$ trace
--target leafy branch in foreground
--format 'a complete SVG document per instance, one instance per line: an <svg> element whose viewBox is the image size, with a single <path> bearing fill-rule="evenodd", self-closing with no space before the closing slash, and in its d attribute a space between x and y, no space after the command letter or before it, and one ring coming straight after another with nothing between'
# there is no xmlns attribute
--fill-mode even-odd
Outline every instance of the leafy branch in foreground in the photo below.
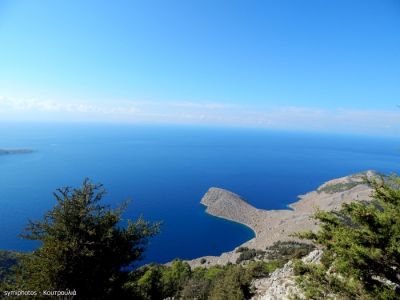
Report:
<svg viewBox="0 0 400 300"><path fill-rule="evenodd" d="M295 267L299 285L303 290L307 299L400 299L400 178L394 175L388 179L374 180L370 182L373 189L372 202L353 202L349 204L344 204L339 212L328 212L320 211L316 213L315 218L321 223L321 230L316 233L310 232L299 234L300 237L311 240L322 247L324 251L320 264L306 264L298 261Z"/></svg>

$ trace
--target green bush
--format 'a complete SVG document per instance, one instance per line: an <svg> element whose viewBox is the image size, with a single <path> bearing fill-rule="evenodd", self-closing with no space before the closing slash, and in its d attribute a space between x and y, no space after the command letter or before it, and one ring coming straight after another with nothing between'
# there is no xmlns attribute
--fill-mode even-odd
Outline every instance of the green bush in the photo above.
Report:
<svg viewBox="0 0 400 300"><path fill-rule="evenodd" d="M310 243L302 243L294 241L278 241L271 246L266 248L266 253L265 258L272 260L277 260L275 259L284 260L289 260L295 258L300 258L306 255L314 249L316 249L314 245Z"/></svg>
<svg viewBox="0 0 400 300"><path fill-rule="evenodd" d="M239 247L236 252L240 254L236 261L237 265L238 264L245 261L252 260L256 258L261 259L263 259L265 253L266 252L262 250L250 249L246 247Z"/></svg>
<svg viewBox="0 0 400 300"><path fill-rule="evenodd" d="M209 268L202 267L198 267L191 270L186 262L179 261L175 261L170 265L154 265L145 266L131 272L128 281L125 286L128 293L133 299L163 299L167 298L182 299L246 299L251 298L252 294L250 289L252 280L258 278L266 277L276 269L282 266L284 262L278 261L273 261L265 262L263 261L251 262L243 266L235 264L228 264L224 266L213 266Z"/></svg>
<svg viewBox="0 0 400 300"><path fill-rule="evenodd" d="M256 257L257 253L255 249L247 249L249 250L242 251L236 261L237 265L238 264L244 261L250 260Z"/></svg>
<svg viewBox="0 0 400 300"><path fill-rule="evenodd" d="M0 290L4 289L8 289L7 287L15 283L15 270L18 265L20 261L21 254L12 251L0 250Z"/></svg>
<svg viewBox="0 0 400 300"><path fill-rule="evenodd" d="M283 261L279 261L275 260L273 261L263 261L251 262L247 265L246 266L246 270L252 279L253 278L263 278L267 277L278 268L282 267L284 263Z"/></svg>
<svg viewBox="0 0 400 300"><path fill-rule="evenodd" d="M355 181L352 181L348 182L332 184L329 184L317 190L318 193L324 192L330 194L346 191L351 189L358 185L362 184L364 182Z"/></svg>
<svg viewBox="0 0 400 300"><path fill-rule="evenodd" d="M341 212L326 212L320 211L314 216L321 222L321 228L318 233L308 232L298 236L309 239L322 247L324 251L320 264L306 264L299 261L295 266L295 272L299 275L298 282L307 299L386 299L400 299L400 177L393 176L389 179L369 182L374 189L372 202L353 202L349 204L343 204Z"/></svg>
<svg viewBox="0 0 400 300"><path fill-rule="evenodd" d="M238 253L249 251L249 248L247 247L241 247L243 246L239 247L236 249L237 254Z"/></svg>
<svg viewBox="0 0 400 300"><path fill-rule="evenodd" d="M242 266L238 265L232 265L224 271L222 275L217 277L211 288L208 299L213 300L226 300L224 299L236 300L249 299L251 296L250 288L252 279Z"/></svg>

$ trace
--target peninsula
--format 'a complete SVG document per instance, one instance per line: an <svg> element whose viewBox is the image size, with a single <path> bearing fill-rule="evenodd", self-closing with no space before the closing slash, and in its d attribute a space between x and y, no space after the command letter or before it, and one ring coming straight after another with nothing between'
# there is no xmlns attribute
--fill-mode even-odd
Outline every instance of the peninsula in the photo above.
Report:
<svg viewBox="0 0 400 300"><path fill-rule="evenodd" d="M31 153L34 151L30 149L0 149L0 155L5 155L26 154Z"/></svg>
<svg viewBox="0 0 400 300"><path fill-rule="evenodd" d="M366 178L370 179L378 175L373 171L367 171L365 172L356 174L332 180L325 183L316 190L300 196L298 201L289 205L289 209L279 210L265 210L256 208L237 195L229 191L219 188L210 188L201 200L201 203L206 206L206 212L214 216L240 223L252 229L256 237L239 246L263 250L279 241L284 241L297 240L291 235L301 231L318 230L318 224L312 217L317 209L328 211L338 210L343 203L348 203L356 200L361 201L369 201L372 190L365 180ZM234 263L239 255L236 250L224 253L219 256L208 256L195 259L188 261L192 267L203 265L206 260L208 265L225 264L229 262Z"/></svg>

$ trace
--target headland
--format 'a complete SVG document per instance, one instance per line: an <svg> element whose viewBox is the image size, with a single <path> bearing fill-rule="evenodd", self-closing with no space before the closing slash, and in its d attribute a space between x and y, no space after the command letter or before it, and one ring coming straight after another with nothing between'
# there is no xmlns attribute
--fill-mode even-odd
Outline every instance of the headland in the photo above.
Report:
<svg viewBox="0 0 400 300"><path fill-rule="evenodd" d="M31 153L34 151L30 149L0 149L0 155L8 155L25 154Z"/></svg>
<svg viewBox="0 0 400 300"><path fill-rule="evenodd" d="M331 180L323 184L315 190L300 196L298 201L290 204L288 209L278 210L270 210L258 209L250 204L238 195L232 192L219 188L213 187L208 190L201 200L201 203L206 206L206 212L214 216L240 223L252 229L255 233L255 237L229 252L222 253L220 256L206 256L188 261L192 267L199 266L210 266L218 264L234 263L239 255L235 250L240 247L245 247L263 250L279 241L299 241L292 235L299 232L318 229L318 223L312 217L315 213L317 209L327 211L338 210L343 203L349 203L353 201L370 201L372 188L367 184L366 179L376 178L377 173L373 171L367 171L340 178Z"/></svg>

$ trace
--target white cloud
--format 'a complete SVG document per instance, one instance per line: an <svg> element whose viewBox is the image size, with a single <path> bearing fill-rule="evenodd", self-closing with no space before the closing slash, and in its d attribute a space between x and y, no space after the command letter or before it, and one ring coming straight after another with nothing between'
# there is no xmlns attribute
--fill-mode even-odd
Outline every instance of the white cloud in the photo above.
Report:
<svg viewBox="0 0 400 300"><path fill-rule="evenodd" d="M68 113L95 114L134 114L139 110L132 105L119 105L115 106L105 105L96 105L85 103L69 102L71 103L58 102L51 100L23 99L19 99L4 97L0 97L0 111L17 111L53 113L57 113L61 112Z"/></svg>
<svg viewBox="0 0 400 300"><path fill-rule="evenodd" d="M0 97L0 119L51 121L55 120L70 121L94 121L163 123L196 124L260 127L294 130L312 130L336 132L346 132L374 134L398 134L400 130L400 109L396 108L392 110L339 109L324 109L316 107L302 107L298 106L276 107L272 108L259 105L239 105L223 103L183 101L164 102L148 101L110 101L99 104L90 102L70 102L49 100L27 99L20 99Z"/></svg>
<svg viewBox="0 0 400 300"><path fill-rule="evenodd" d="M188 108L215 110L219 110L227 108L234 106L235 105L230 104L226 104L209 102L195 102L183 101L179 102L171 102L167 104L173 107Z"/></svg>
<svg viewBox="0 0 400 300"><path fill-rule="evenodd" d="M400 134L400 110L395 108L393 110L351 109L326 109L302 107L282 107L274 109L258 112L253 115L254 119L268 123L270 127L290 129L311 130L366 133L377 134Z"/></svg>

